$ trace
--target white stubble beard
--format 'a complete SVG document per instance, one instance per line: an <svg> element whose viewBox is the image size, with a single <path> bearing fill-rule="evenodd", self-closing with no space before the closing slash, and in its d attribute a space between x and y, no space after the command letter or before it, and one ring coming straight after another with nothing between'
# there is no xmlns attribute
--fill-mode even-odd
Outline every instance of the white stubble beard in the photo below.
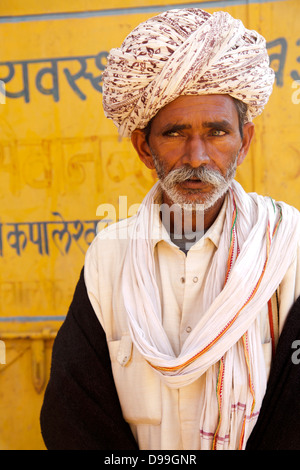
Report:
<svg viewBox="0 0 300 470"><path fill-rule="evenodd" d="M238 154L236 155L225 176L221 175L218 171L209 169L203 166L196 169L186 166L172 171L165 176L165 170L163 165L155 154L153 152L152 155L161 188L172 202L186 211L200 211L205 212L226 194L234 178L236 173ZM186 194L177 189L177 185L181 182L194 176L197 177L198 175L201 180L212 185L213 189L207 194L201 193L199 198L189 198L188 190ZM190 190L190 193L194 195L197 190Z"/></svg>

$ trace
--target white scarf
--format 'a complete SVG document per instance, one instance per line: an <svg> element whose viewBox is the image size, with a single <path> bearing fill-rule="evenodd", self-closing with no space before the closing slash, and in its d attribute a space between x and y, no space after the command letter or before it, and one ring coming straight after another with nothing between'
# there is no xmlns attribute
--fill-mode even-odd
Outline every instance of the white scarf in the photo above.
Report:
<svg viewBox="0 0 300 470"><path fill-rule="evenodd" d="M222 449L244 449L248 438L256 422L266 387L266 375L258 319L258 314L267 303L278 287L295 256L300 233L299 211L283 203L275 204L272 199L253 194L246 194L240 185L234 181L228 196L228 202L224 225L219 246L213 258L203 291L203 295L199 296L199 309L204 312L196 326L184 343L180 354L176 357L162 325L162 313L159 292L155 274L154 243L152 232L154 216L154 201L158 188L158 182L149 192L139 208L124 265L123 282L124 303L128 314L129 327L133 342L140 352L169 387L178 388L188 385L206 372L206 388L200 426L201 449L209 448ZM227 273L228 258L231 267Z"/></svg>

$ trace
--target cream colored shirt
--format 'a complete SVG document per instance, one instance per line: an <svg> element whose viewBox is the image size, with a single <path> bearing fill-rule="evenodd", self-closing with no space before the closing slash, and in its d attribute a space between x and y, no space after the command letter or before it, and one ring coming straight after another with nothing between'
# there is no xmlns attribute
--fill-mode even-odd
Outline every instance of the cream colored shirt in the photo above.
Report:
<svg viewBox="0 0 300 470"><path fill-rule="evenodd" d="M90 300L97 316L106 333L114 378L124 417L131 427L140 449L161 450L196 450L200 448L199 426L200 414L203 410L202 392L207 385L205 373L191 385L178 389L171 389L163 384L132 343L127 325L126 314L121 293L122 269L129 240L127 233L131 230L135 217L117 223L117 238L110 229L99 233L88 250L85 266L85 280ZM179 354L181 347L203 313L197 301L211 260L218 247L224 221L226 206L226 202L214 223L201 239L192 247L186 255L172 242L157 213L153 229L155 240L155 255L157 282L159 287L163 316L163 325L175 353ZM279 330L281 330L289 309L300 293L300 268L298 247L298 256L287 272L278 290L279 306ZM260 314L261 336L265 358L266 375L269 373L272 351L271 339L267 304ZM275 293L272 304L276 305ZM212 436L207 436L208 442Z"/></svg>

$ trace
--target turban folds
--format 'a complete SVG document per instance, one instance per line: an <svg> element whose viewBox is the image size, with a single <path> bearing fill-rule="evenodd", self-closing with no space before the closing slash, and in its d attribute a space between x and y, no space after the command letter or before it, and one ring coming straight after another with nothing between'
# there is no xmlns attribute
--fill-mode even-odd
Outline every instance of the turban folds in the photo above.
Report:
<svg viewBox="0 0 300 470"><path fill-rule="evenodd" d="M255 31L246 29L240 20L235 19L225 12L216 12L211 14L200 9L180 9L168 11L151 18L137 26L126 38L120 48L111 49L103 78L103 106L106 117L113 120L121 136L128 138L135 129L145 127L161 108L182 95L228 94L248 105L247 120L250 121L261 113L271 94L274 81L274 71L270 68L265 39Z"/></svg>

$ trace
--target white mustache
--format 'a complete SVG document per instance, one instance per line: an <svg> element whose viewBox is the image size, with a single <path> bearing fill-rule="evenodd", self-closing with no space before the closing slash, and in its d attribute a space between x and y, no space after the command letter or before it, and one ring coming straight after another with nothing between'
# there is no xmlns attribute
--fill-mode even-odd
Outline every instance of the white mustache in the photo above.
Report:
<svg viewBox="0 0 300 470"><path fill-rule="evenodd" d="M164 178L164 184L168 186L170 185L172 186L190 179L197 179L202 181L202 182L211 184L215 186L218 186L227 182L225 178L218 171L210 169L204 166L196 168L192 168L188 166L184 166L184 167L173 170Z"/></svg>

